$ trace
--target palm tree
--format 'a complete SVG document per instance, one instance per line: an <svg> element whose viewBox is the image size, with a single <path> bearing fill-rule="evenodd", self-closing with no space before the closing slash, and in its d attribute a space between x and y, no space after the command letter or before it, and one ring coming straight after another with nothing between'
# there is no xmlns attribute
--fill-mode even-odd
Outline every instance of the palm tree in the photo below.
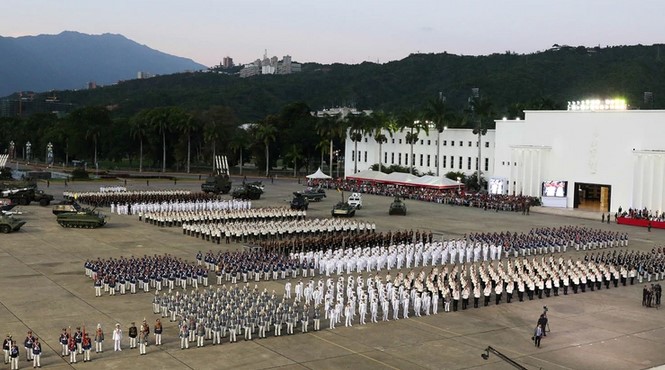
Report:
<svg viewBox="0 0 665 370"><path fill-rule="evenodd" d="M368 132L369 124L368 116L364 113L360 114L349 114L346 118L348 123L349 129L349 135L350 139L354 142L354 152L353 156L354 160L354 174L358 172L357 169L357 164L359 155L357 149L358 142L362 141L363 136Z"/></svg>
<svg viewBox="0 0 665 370"><path fill-rule="evenodd" d="M150 113L150 118L149 122L152 129L160 133L162 137L162 172L165 172L166 162L166 133L168 130L169 125L170 113L171 108L164 108L154 108Z"/></svg>
<svg viewBox="0 0 665 370"><path fill-rule="evenodd" d="M248 134L246 130L242 128L238 128L235 132L233 136L229 145L230 149L234 151L239 151L239 170L240 170L239 174L242 175L243 173L243 162L244 164L243 155L243 151L249 144L249 138Z"/></svg>
<svg viewBox="0 0 665 370"><path fill-rule="evenodd" d="M142 110L131 118L130 122L131 126L131 134L134 139L138 138L140 144L139 157L139 172L142 172L143 166L143 139L147 132L149 123L148 110Z"/></svg>
<svg viewBox="0 0 665 370"><path fill-rule="evenodd" d="M431 121L438 132L437 145L437 176L440 176L441 158L440 152L441 144L441 133L448 128L447 122L451 114L448 107L445 103L445 97L441 95L439 98L430 100L427 105L425 111L426 118Z"/></svg>
<svg viewBox="0 0 665 370"><path fill-rule="evenodd" d="M94 123L92 123L87 126L87 128L85 136L86 139L92 139L94 144L94 162L95 168L98 168L97 153L97 143L100 132L100 127Z"/></svg>
<svg viewBox="0 0 665 370"><path fill-rule="evenodd" d="M489 100L476 96L469 100L469 110L468 112L474 125L473 133L478 135L478 143L477 141L478 150L477 183L481 185L482 151L482 136L487 133L487 127L494 114L492 104Z"/></svg>
<svg viewBox="0 0 665 370"><path fill-rule="evenodd" d="M419 119L416 111L412 110L406 110L401 116L400 122L401 130L408 129L405 140L410 146L410 152L409 165L410 173L413 174L414 164L413 145L419 141L418 136L421 130L425 131L428 135L429 131L429 126L430 122L424 119Z"/></svg>
<svg viewBox="0 0 665 370"><path fill-rule="evenodd" d="M261 121L258 125L256 132L256 139L261 142L265 145L266 167L266 177L270 176L270 168L269 147L271 142L276 140L276 136L277 130L276 126L271 123L275 118L269 115L267 118Z"/></svg>
<svg viewBox="0 0 665 370"><path fill-rule="evenodd" d="M377 112L374 112L372 116L373 129L373 135L375 140L379 145L379 165L378 169L380 173L382 170L382 160L383 156L382 151L382 145L388 141L388 137L383 133L386 132L391 136L395 129L396 124L392 117L388 115L381 111Z"/></svg>
<svg viewBox="0 0 665 370"><path fill-rule="evenodd" d="M325 153L329 151L329 140L325 138L321 138L321 142L320 140L315 149L320 150L321 154L321 160L320 158L321 167L323 167L324 161L324 157ZM330 171L331 173L332 171L332 161L329 167Z"/></svg>
<svg viewBox="0 0 665 370"><path fill-rule="evenodd" d="M302 154L299 146L295 144L293 144L289 147L289 151L286 153L285 157L288 161L293 162L294 172L294 177L298 176L297 175L297 173L298 165L297 167L298 160L304 158Z"/></svg>
<svg viewBox="0 0 665 370"><path fill-rule="evenodd" d="M339 114L330 115L326 114L322 117L318 117L316 123L316 128L317 132L323 139L328 140L330 146L328 151L330 156L329 161L329 168L330 174L332 177L333 155L333 140L340 135L343 130L344 126L340 118ZM321 162L323 163L323 159Z"/></svg>
<svg viewBox="0 0 665 370"><path fill-rule="evenodd" d="M190 174L191 152L191 138L192 132L196 131L200 127L200 123L194 115L183 112L181 112L172 117L173 125L184 134L187 135L187 157L186 172Z"/></svg>

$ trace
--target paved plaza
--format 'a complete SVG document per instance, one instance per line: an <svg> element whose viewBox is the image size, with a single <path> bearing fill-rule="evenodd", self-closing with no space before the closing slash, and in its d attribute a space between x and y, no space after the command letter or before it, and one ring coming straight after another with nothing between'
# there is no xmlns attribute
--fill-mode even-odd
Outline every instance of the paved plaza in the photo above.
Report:
<svg viewBox="0 0 665 370"><path fill-rule="evenodd" d="M163 346L148 345L147 356L138 356L138 350L129 350L125 339L122 352L112 352L111 332L116 322L121 324L126 336L130 322L141 322L144 318L152 325L158 316L152 313L152 293L95 297L92 281L84 276L83 264L86 259L170 254L192 261L198 251L237 249L242 245L215 244L183 235L181 228L161 228L138 221L138 217L112 215L107 225L99 229L66 229L58 226L50 208L33 205L22 208L27 223L19 232L0 236L0 334L12 333L20 344L22 369L33 365L24 359L22 341L29 328L43 343L42 367L57 369L74 368L117 369L134 367L149 369L512 369L493 353L486 361L480 356L489 345L530 369L644 369L665 364L665 311L641 307L642 285L604 289L597 291L489 306L427 316L305 333L232 343L180 350L176 325L164 320ZM646 251L665 244L665 230L648 230L613 224L601 224L600 217L578 218L575 213L553 214L534 209L528 217L518 213L495 212L407 200L407 217L387 215L391 198L364 194L363 207L355 217L377 223L377 231L413 229L432 230L436 238L456 238L470 232L527 231L534 227L573 225L627 232L630 238L629 248ZM91 334L98 323L102 323L106 336L104 354L92 353L92 363L71 365L60 354L58 338L62 328L85 325ZM253 207L288 205L292 192L304 189L295 180L279 179L265 182L265 193L259 201L253 201ZM201 182L194 180L162 181L128 180L128 190L185 189L197 191ZM95 191L102 185L124 185L117 181L63 183L40 184L41 188L61 199L63 191ZM330 189L323 201L310 204L307 217L330 217L330 210L342 194ZM530 338L543 306L547 306L551 331L537 349ZM262 282L258 287L283 293L283 282ZM584 254L573 250L568 252L574 258Z"/></svg>

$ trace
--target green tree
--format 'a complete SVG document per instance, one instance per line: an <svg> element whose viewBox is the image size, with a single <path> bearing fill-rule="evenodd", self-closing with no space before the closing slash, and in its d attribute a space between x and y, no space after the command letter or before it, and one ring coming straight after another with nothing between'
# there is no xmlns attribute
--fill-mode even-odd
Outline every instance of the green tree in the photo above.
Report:
<svg viewBox="0 0 665 370"><path fill-rule="evenodd" d="M354 143L354 152L353 156L354 162L354 174L358 172L357 169L358 158L359 156L357 148L358 142L362 141L363 137L370 130L370 122L369 117L364 113L359 114L349 114L346 118L348 125L349 137Z"/></svg>
<svg viewBox="0 0 665 370"><path fill-rule="evenodd" d="M187 151L186 172L190 174L191 152L191 139L192 133L197 131L201 126L200 122L195 115L190 114L183 112L178 114L173 117L173 123L178 130L182 133L186 135L187 139Z"/></svg>
<svg viewBox="0 0 665 370"><path fill-rule="evenodd" d="M379 145L379 156L378 171L382 171L382 162L383 158L382 145L388 141L388 138L385 133L386 133L392 137L393 133L396 129L396 123L392 116L389 115L382 111L378 111L372 113L372 130L374 139Z"/></svg>
<svg viewBox="0 0 665 370"><path fill-rule="evenodd" d="M276 117L272 116L268 116L265 120L260 121L256 128L256 135L255 139L261 143L265 146L266 170L265 174L267 178L270 174L270 143L276 140L277 130L275 124L272 122L276 121Z"/></svg>
<svg viewBox="0 0 665 370"><path fill-rule="evenodd" d="M470 116L470 119L473 124L473 133L478 136L477 147L478 147L477 170L477 183L481 184L482 164L482 136L486 134L488 129L493 123L493 118L495 114L493 110L493 106L491 101L478 95L470 99L468 112Z"/></svg>
<svg viewBox="0 0 665 370"><path fill-rule="evenodd" d="M298 164L298 160L303 159L303 155L301 150L299 146L295 144L292 144L288 151L285 155L285 159L290 163L293 165L294 172L293 177L297 177Z"/></svg>
<svg viewBox="0 0 665 370"><path fill-rule="evenodd" d="M415 165L414 161L413 148L414 144L418 142L419 138L419 134L421 130L427 133L429 132L429 121L420 118L418 113L414 109L403 111L400 116L399 123L401 131L406 130L408 131L405 138L406 142L410 145L410 155L407 165L411 168L410 172L412 175Z"/></svg>
<svg viewBox="0 0 665 370"><path fill-rule="evenodd" d="M330 174L332 177L333 155L333 142L335 138L339 137L344 129L344 125L339 114L331 115L326 114L321 117L317 117L316 124L316 131L322 139L329 141L329 147L328 151L329 155L329 164Z"/></svg>
<svg viewBox="0 0 665 370"><path fill-rule="evenodd" d="M130 132L132 137L139 140L139 172L143 172L143 145L144 137L147 135L150 123L149 110L143 110L133 116L130 120Z"/></svg>
<svg viewBox="0 0 665 370"><path fill-rule="evenodd" d="M436 176L440 176L441 160L441 136L443 132L448 129L448 123L451 119L452 113L446 103L446 98L442 95L435 99L429 100L425 110L425 118L433 123L434 126L438 132L437 141L437 151L436 158L437 165Z"/></svg>
<svg viewBox="0 0 665 370"><path fill-rule="evenodd" d="M237 128L234 133L231 141L229 146L231 150L239 152L239 173L242 177L243 173L243 166L244 162L243 153L244 149L246 149L250 143L250 139L247 130L241 128Z"/></svg>

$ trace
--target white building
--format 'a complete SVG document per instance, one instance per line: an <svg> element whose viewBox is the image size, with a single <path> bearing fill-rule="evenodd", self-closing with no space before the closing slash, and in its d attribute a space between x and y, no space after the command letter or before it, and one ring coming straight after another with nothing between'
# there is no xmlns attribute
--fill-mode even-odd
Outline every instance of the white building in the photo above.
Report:
<svg viewBox="0 0 665 370"><path fill-rule="evenodd" d="M474 134L471 129L448 129L439 133L437 129L432 127L427 134L422 130L418 135L419 141L413 145L413 158L410 159L411 145L406 142L407 129L393 133L383 132L389 140L381 146L381 154L379 154L379 145L371 135L365 135L361 141L357 143L357 151L354 153L355 143L349 138L348 131L345 143L345 174L349 175L354 174L355 155L358 154L357 172L369 169L373 165L379 163L379 156L382 155L382 166L398 165L407 167L412 166L421 174L429 173L442 176L449 172L463 172L468 176L477 171L478 145L478 136ZM488 179L493 176L492 172L494 165L495 130L488 130L486 135L482 135L482 145L481 149L482 163L481 171L484 178ZM437 162L439 152L441 160Z"/></svg>
<svg viewBox="0 0 665 370"><path fill-rule="evenodd" d="M582 107L578 105L567 111L526 111L524 121L496 121L496 143L493 176L505 180L505 193L542 196L543 205L615 212L619 208L646 208L653 211L665 211L665 110L611 110L612 108Z"/></svg>

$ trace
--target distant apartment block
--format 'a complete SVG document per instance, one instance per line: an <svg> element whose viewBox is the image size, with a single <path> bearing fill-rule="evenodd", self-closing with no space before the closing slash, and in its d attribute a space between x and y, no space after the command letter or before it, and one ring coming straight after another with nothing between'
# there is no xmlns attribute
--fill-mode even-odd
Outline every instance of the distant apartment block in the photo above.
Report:
<svg viewBox="0 0 665 370"><path fill-rule="evenodd" d="M240 77L247 77L264 74L288 74L301 72L301 64L293 62L291 56L287 55L286 54L280 62L276 56L268 59L267 52L264 55L263 59L258 59L251 63L244 65L240 72Z"/></svg>
<svg viewBox="0 0 665 370"><path fill-rule="evenodd" d="M225 68L230 68L234 66L233 58L227 56L223 58L222 65Z"/></svg>
<svg viewBox="0 0 665 370"><path fill-rule="evenodd" d="M137 79L145 79L154 77L155 75L148 72L140 71L137 74Z"/></svg>

